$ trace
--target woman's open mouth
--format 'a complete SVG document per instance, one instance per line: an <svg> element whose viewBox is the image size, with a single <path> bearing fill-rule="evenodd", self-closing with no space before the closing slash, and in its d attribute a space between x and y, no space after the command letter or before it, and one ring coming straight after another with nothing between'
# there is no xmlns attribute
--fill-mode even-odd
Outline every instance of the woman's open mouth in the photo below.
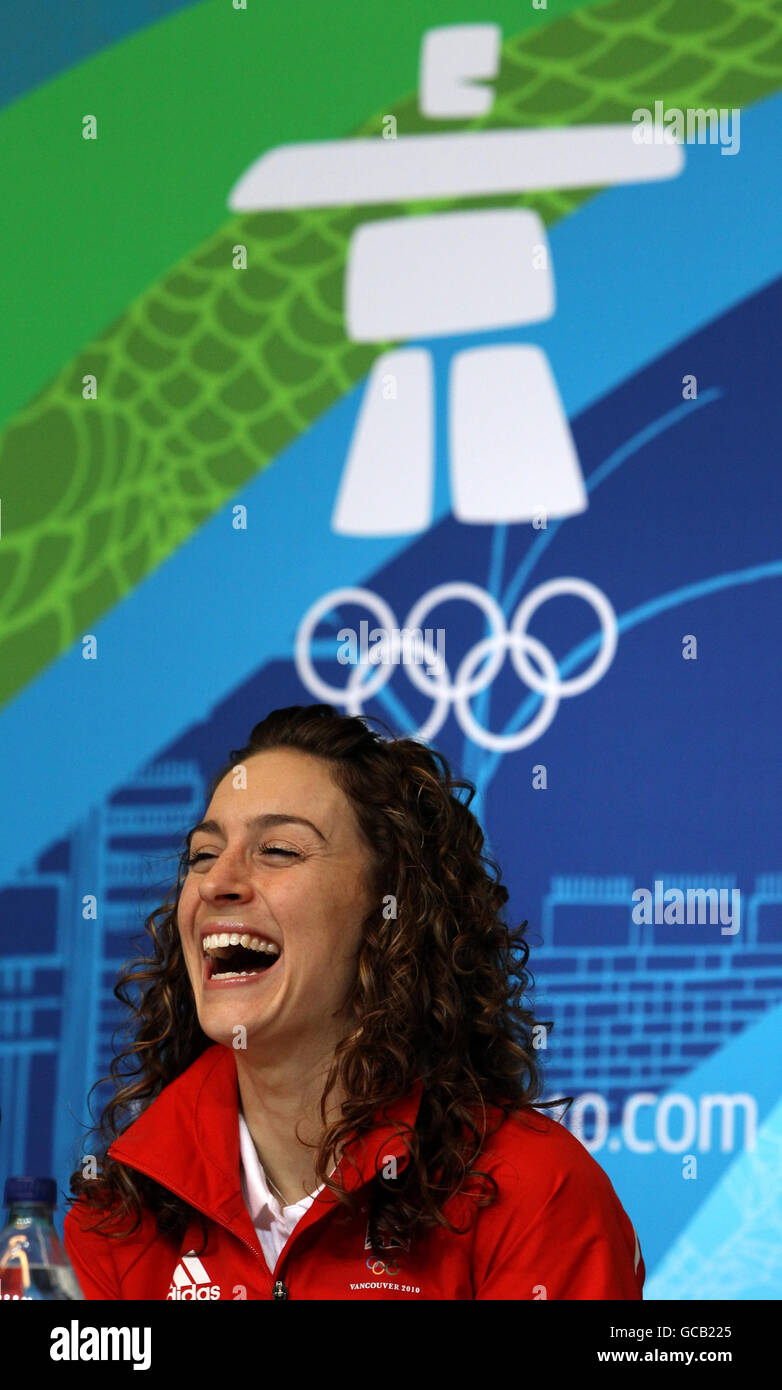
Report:
<svg viewBox="0 0 782 1390"><path fill-rule="evenodd" d="M202 947L204 954L204 987L237 986L256 982L272 972L280 958L281 953L276 946L262 938L249 938L252 944L243 945L230 939L230 934L214 934L203 938Z"/></svg>

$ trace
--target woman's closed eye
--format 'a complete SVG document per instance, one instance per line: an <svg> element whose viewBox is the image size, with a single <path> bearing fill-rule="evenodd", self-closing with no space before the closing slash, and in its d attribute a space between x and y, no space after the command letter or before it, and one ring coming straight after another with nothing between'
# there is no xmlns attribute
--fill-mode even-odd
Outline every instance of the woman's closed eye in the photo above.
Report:
<svg viewBox="0 0 782 1390"><path fill-rule="evenodd" d="M267 844L263 844L258 847L262 853L271 853L281 855L287 857L300 857L299 852L286 849L284 847ZM186 858L187 865L191 867L198 863L208 859L214 859L216 855L207 851L198 851Z"/></svg>

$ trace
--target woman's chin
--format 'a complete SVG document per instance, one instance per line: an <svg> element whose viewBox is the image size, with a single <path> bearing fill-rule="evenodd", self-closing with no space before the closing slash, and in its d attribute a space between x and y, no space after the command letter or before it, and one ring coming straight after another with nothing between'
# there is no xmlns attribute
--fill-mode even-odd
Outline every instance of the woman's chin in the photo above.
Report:
<svg viewBox="0 0 782 1390"><path fill-rule="evenodd" d="M259 1000L228 998L213 994L201 997L198 1009L199 1024L202 1030L212 1041L231 1048L239 1052L247 1049L249 1041L254 1037L269 1036L271 1020L268 1008Z"/></svg>

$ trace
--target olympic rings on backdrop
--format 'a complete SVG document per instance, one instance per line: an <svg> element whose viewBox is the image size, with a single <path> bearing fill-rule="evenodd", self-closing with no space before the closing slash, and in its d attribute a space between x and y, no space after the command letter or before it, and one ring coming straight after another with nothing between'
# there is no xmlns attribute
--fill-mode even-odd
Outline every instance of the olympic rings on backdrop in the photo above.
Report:
<svg viewBox="0 0 782 1390"><path fill-rule="evenodd" d="M421 631L425 664L407 660L401 664L411 682L434 701L430 716L411 737L429 740L439 731L452 706L463 733L478 745L492 751L507 752L529 745L542 735L554 719L561 698L570 698L591 688L604 675L615 655L618 639L617 616L608 598L594 584L571 575L542 582L521 601L508 628L499 602L479 586L461 580L436 585L413 605L400 631ZM361 715L363 705L389 681L397 663L393 658L383 661L382 648L392 641L390 634L400 632L391 606L371 590L347 586L330 592L316 601L305 614L297 632L294 655L299 679L314 695L330 704L344 705L348 714ZM562 681L557 663L547 648L525 630L530 618L547 599L568 594L580 597L593 607L601 626L601 647L590 666L577 677ZM372 663L353 664L346 688L338 688L323 680L314 668L310 645L317 623L338 604L362 604L374 614L388 638L376 642ZM469 700L492 682L503 665L507 649L518 678L543 697L539 712L520 732L505 736L489 732L476 722ZM491 623L492 633L474 645L462 659L453 682L444 658L436 652L424 626L429 613L439 604L456 599L474 603ZM529 653L539 662L543 676L529 663ZM374 668L365 683L362 673ZM474 674L486 657L484 671Z"/></svg>

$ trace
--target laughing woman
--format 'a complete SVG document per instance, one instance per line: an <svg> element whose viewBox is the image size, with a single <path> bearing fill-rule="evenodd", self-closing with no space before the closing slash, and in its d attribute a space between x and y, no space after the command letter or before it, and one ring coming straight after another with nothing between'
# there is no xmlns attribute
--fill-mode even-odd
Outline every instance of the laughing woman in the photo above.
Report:
<svg viewBox="0 0 782 1390"><path fill-rule="evenodd" d="M642 1299L644 1266L635 1232L605 1173L571 1132L543 1111L534 1015L523 1004L529 946L501 918L508 895L470 809L471 785L452 778L446 759L414 740L381 738L364 721L317 704L274 711L212 781L204 820L189 831L176 886L146 922L154 953L124 971L115 993L133 1011L133 1042L111 1067L115 1090L98 1127L99 1172L76 1170L64 1229L67 1249L87 1299L521 1300Z"/></svg>

